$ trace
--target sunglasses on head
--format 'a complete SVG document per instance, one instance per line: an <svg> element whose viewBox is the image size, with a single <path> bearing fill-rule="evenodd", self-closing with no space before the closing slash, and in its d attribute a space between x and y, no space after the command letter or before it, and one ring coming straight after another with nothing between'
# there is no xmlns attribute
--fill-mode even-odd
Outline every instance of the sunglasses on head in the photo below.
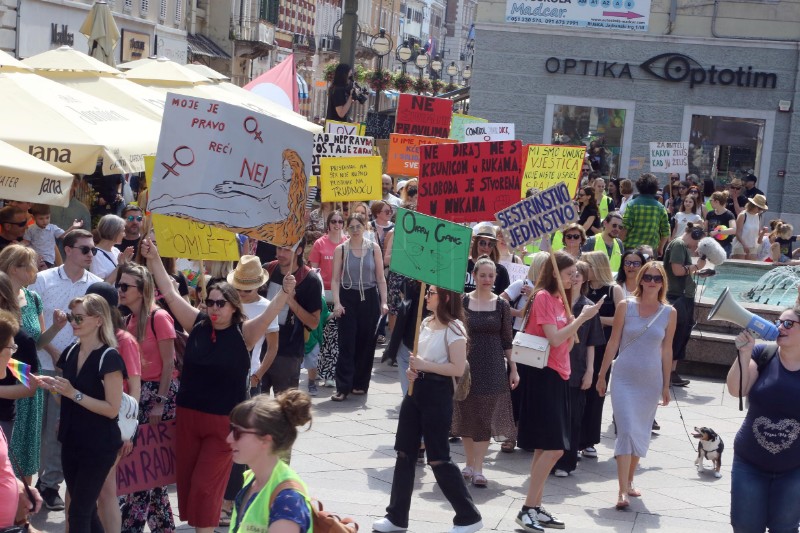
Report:
<svg viewBox="0 0 800 533"><path fill-rule="evenodd" d="M568 240L577 240L581 239L581 235L579 234L566 234L568 235L564 235L564 238Z"/></svg>
<svg viewBox="0 0 800 533"><path fill-rule="evenodd" d="M85 317L84 315L80 315L71 313L67 313L66 317L67 317L68 322L73 323L73 322L77 325L79 325L84 321Z"/></svg>
<svg viewBox="0 0 800 533"><path fill-rule="evenodd" d="M127 222L131 222L135 220L138 222L140 222L143 220L143 216L135 216L131 215L126 218Z"/></svg>
<svg viewBox="0 0 800 533"><path fill-rule="evenodd" d="M256 435L263 436L263 434L254 430L243 428L233 424L230 424L229 427L234 439L238 441L244 434L251 434Z"/></svg>
<svg viewBox="0 0 800 533"><path fill-rule="evenodd" d="M778 319L774 321L774 322L777 327L782 327L787 330L792 329L794 325L798 323L798 321L796 321L788 319Z"/></svg>
<svg viewBox="0 0 800 533"><path fill-rule="evenodd" d="M90 253L94 256L96 256L98 250L96 247L84 246L78 246L73 248L80 251L83 255L87 255Z"/></svg>
<svg viewBox="0 0 800 533"><path fill-rule="evenodd" d="M640 261L624 261L624 265L625 267L629 267L638 268L642 266L642 262Z"/></svg>
<svg viewBox="0 0 800 533"><path fill-rule="evenodd" d="M221 309L222 308L228 303L227 300L223 299L215 300L216 299L207 298L204 302L207 308L211 308L216 306L216 307Z"/></svg>
<svg viewBox="0 0 800 533"><path fill-rule="evenodd" d="M663 276L659 274L651 275L653 274L644 274L642 277L642 281L647 282L652 282L659 283L663 282Z"/></svg>
<svg viewBox="0 0 800 533"><path fill-rule="evenodd" d="M122 282L115 284L115 288L119 291L123 293L128 292L126 291L130 288L137 287L137 285L133 285Z"/></svg>

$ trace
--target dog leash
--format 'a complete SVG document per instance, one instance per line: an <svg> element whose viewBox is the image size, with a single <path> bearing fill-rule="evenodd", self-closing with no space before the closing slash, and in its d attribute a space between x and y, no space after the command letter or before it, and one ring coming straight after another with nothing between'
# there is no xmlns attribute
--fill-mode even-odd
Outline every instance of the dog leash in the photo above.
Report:
<svg viewBox="0 0 800 533"><path fill-rule="evenodd" d="M684 430L691 447L693 451L698 451L687 428L686 424L680 405L677 398L675 386L670 383L670 389L672 393L675 405L678 410L680 419Z"/></svg>

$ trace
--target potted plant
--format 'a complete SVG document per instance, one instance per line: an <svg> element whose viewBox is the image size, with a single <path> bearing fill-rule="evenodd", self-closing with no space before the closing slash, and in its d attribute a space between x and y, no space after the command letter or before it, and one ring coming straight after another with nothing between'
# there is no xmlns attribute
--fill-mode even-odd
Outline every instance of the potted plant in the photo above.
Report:
<svg viewBox="0 0 800 533"><path fill-rule="evenodd" d="M379 92L392 87L392 77L391 73L385 70L378 70L370 73L368 80L369 85L374 91Z"/></svg>
<svg viewBox="0 0 800 533"><path fill-rule="evenodd" d="M444 88L444 84L441 80L437 79L435 79L431 81L431 88L434 96L442 91L443 86Z"/></svg>
<svg viewBox="0 0 800 533"><path fill-rule="evenodd" d="M394 87L400 92L406 92L414 85L414 80L407 74L401 72L397 74L394 78Z"/></svg>
<svg viewBox="0 0 800 533"><path fill-rule="evenodd" d="M415 80L413 85L413 89L419 94L423 94L429 92L431 89L431 85L430 80L423 77L420 77Z"/></svg>

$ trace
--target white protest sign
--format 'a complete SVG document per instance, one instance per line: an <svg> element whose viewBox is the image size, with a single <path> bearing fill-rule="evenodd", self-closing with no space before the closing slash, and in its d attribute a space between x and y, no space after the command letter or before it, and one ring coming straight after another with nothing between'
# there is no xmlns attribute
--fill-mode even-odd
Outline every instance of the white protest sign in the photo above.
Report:
<svg viewBox="0 0 800 533"><path fill-rule="evenodd" d="M372 137L326 133L319 133L314 136L314 148L312 158L312 176L319 176L320 172L320 159L323 157L342 157L365 156L373 156L373 150L374 140Z"/></svg>
<svg viewBox="0 0 800 533"><path fill-rule="evenodd" d="M508 236L507 244L511 249L528 244L545 235L549 235L573 222L578 221L578 212L566 184L562 182L524 199L496 213L495 217L500 224L501 229L506 231Z"/></svg>
<svg viewBox="0 0 800 533"><path fill-rule="evenodd" d="M296 243L302 235L307 185L307 171L311 169L312 133L272 117L238 106L212 100L168 93L165 107L148 208L155 213L191 219L208 224L221 227L281 246Z"/></svg>
<svg viewBox="0 0 800 533"><path fill-rule="evenodd" d="M512 261L501 261L500 264L504 266L509 274L510 282L512 282L525 279L528 276L529 266L524 264L511 262Z"/></svg>
<svg viewBox="0 0 800 533"><path fill-rule="evenodd" d="M688 160L689 142L650 142L650 168L651 172L673 173L688 173Z"/></svg>
<svg viewBox="0 0 800 533"><path fill-rule="evenodd" d="M483 142L494 141L515 140L515 125L512 123L471 123L463 125L463 142Z"/></svg>

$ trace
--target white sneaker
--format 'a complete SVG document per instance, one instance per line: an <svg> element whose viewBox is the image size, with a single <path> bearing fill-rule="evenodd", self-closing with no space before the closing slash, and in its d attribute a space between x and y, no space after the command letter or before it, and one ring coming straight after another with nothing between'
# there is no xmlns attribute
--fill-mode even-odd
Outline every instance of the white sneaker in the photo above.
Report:
<svg viewBox="0 0 800 533"><path fill-rule="evenodd" d="M391 522L388 518L384 517L374 521L372 526L372 530L383 533L387 533L400 531L404 531L408 528L401 527L396 525Z"/></svg>
<svg viewBox="0 0 800 533"><path fill-rule="evenodd" d="M325 379L323 386L327 388L333 388L337 385L336 384L334 379L327 379L326 381Z"/></svg>
<svg viewBox="0 0 800 533"><path fill-rule="evenodd" d="M531 508L527 511L521 511L519 512L515 521L524 531L531 533L540 533L545 531L543 527L539 523L537 517L537 511L533 508Z"/></svg>
<svg viewBox="0 0 800 533"><path fill-rule="evenodd" d="M483 524L481 520L475 523L470 525L458 526L453 526L449 533L475 533L479 531L483 528Z"/></svg>
<svg viewBox="0 0 800 533"><path fill-rule="evenodd" d="M590 447L585 448L581 453L584 457L591 458L597 458L598 456L597 452L595 448L590 446Z"/></svg>
<svg viewBox="0 0 800 533"><path fill-rule="evenodd" d="M565 529L565 525L563 521L560 520L547 511L541 504L538 508L533 508L536 513L536 518L540 526L547 528L561 529Z"/></svg>
<svg viewBox="0 0 800 533"><path fill-rule="evenodd" d="M555 477L564 478L569 476L569 473L566 471L561 469L557 469L553 472Z"/></svg>

